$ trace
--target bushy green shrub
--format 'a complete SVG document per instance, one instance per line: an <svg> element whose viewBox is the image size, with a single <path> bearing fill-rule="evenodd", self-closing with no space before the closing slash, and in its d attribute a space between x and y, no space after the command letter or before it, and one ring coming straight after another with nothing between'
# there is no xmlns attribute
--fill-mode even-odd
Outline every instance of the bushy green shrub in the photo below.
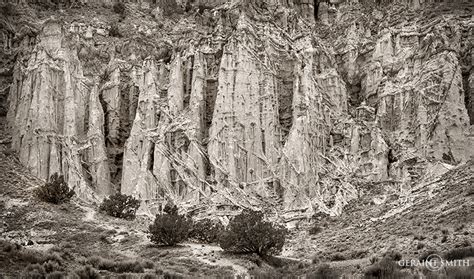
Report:
<svg viewBox="0 0 474 279"><path fill-rule="evenodd" d="M155 219L153 223L149 226L149 237L152 242L163 245L168 246L174 246L179 243L187 239L192 226L192 222L190 219L183 215L178 214L176 206L165 209L166 213L164 214L157 214Z"/></svg>
<svg viewBox="0 0 474 279"><path fill-rule="evenodd" d="M56 204L60 204L69 202L75 193L72 189L70 189L65 181L63 176L56 173L51 176L50 181L41 186L35 190L35 195L40 199L46 202Z"/></svg>
<svg viewBox="0 0 474 279"><path fill-rule="evenodd" d="M227 229L221 235L219 239L220 246L226 251L238 253L255 253L262 256L274 254L281 252L286 239L287 231L286 229L278 225L263 220L263 213L245 209L240 215L236 216L231 220Z"/></svg>
<svg viewBox="0 0 474 279"><path fill-rule="evenodd" d="M126 219L134 219L137 211L140 205L140 201L129 195L121 194L122 193L117 193L104 199L100 206L100 210L105 212L109 215L113 217L121 218Z"/></svg>
<svg viewBox="0 0 474 279"><path fill-rule="evenodd" d="M224 227L221 223L213 221L209 219L199 220L194 222L192 228L190 232L189 237L205 243L215 243L219 241L220 234L224 231Z"/></svg>

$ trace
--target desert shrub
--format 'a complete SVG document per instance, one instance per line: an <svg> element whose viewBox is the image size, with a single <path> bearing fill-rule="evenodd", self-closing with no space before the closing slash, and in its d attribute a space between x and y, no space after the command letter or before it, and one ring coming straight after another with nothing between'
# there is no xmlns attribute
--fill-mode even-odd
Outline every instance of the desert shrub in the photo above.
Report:
<svg viewBox="0 0 474 279"><path fill-rule="evenodd" d="M369 261L371 265L373 265L377 263L379 259L377 258L379 257L373 256L369 258Z"/></svg>
<svg viewBox="0 0 474 279"><path fill-rule="evenodd" d="M429 256L436 254L438 253L434 250L430 249L431 250L427 250L422 253L418 258L419 261L422 262L426 261L427 260Z"/></svg>
<svg viewBox="0 0 474 279"><path fill-rule="evenodd" d="M33 279L40 279L45 277L46 273L46 272L43 266L39 264L30 264L24 269L22 278Z"/></svg>
<svg viewBox="0 0 474 279"><path fill-rule="evenodd" d="M136 212L140 205L140 201L131 196L119 193L118 193L104 199L104 200L100 206L100 210L105 212L109 215L114 217L126 219L134 219Z"/></svg>
<svg viewBox="0 0 474 279"><path fill-rule="evenodd" d="M60 204L69 202L75 193L72 189L70 189L65 181L63 176L56 173L51 176L50 181L41 186L35 190L35 195L40 199L46 202L54 204Z"/></svg>
<svg viewBox="0 0 474 279"><path fill-rule="evenodd" d="M66 272L60 271L55 271L46 275L45 279L61 279L70 278Z"/></svg>
<svg viewBox="0 0 474 279"><path fill-rule="evenodd" d="M189 237L205 243L214 243L218 242L220 235L224 229L224 227L221 223L213 221L209 219L205 219L194 222L192 228L190 232Z"/></svg>
<svg viewBox="0 0 474 279"><path fill-rule="evenodd" d="M445 253L444 258L447 260L455 260L464 259L470 257L474 257L474 247L472 246L470 247L466 247L456 248L449 251Z"/></svg>
<svg viewBox="0 0 474 279"><path fill-rule="evenodd" d="M471 240L470 242L468 239L465 239L455 245L455 248L465 247L469 247L472 246Z"/></svg>
<svg viewBox="0 0 474 279"><path fill-rule="evenodd" d="M0 256L6 256L7 258L14 259L15 261L27 263L32 265L37 264L41 265L42 264L49 261L56 261L59 265L61 262L61 258L57 254L53 253L46 253L30 249L27 249L18 244L17 244L2 240L0 240L0 252L5 253Z"/></svg>
<svg viewBox="0 0 474 279"><path fill-rule="evenodd" d="M185 277L177 273L170 271L165 271L163 274L163 278L166 279L181 279L185 278Z"/></svg>
<svg viewBox="0 0 474 279"><path fill-rule="evenodd" d="M364 272L364 278L367 279L389 279L404 278L403 273L399 270L400 268L393 260L387 257L381 260L377 263L368 267Z"/></svg>
<svg viewBox="0 0 474 279"><path fill-rule="evenodd" d="M250 277L251 278L265 279L282 278L284 277L282 273L275 269L265 269L257 268L249 271Z"/></svg>
<svg viewBox="0 0 474 279"><path fill-rule="evenodd" d="M221 235L219 239L220 246L226 251L240 253L255 253L262 256L265 255L269 255L281 252L286 239L287 230L280 226L263 220L263 213L246 209L242 213L236 216L231 220L227 229Z"/></svg>
<svg viewBox="0 0 474 279"><path fill-rule="evenodd" d="M3 15L6 16L14 16L18 13L17 12L15 5L11 3L5 3L4 5L3 3L1 7L0 5L0 10Z"/></svg>
<svg viewBox="0 0 474 279"><path fill-rule="evenodd" d="M109 29L109 34L110 36L119 38L123 36L122 35L120 31L119 27L117 23L113 23L111 26L110 31Z"/></svg>
<svg viewBox="0 0 474 279"><path fill-rule="evenodd" d="M10 253L18 250L21 249L21 246L17 244L12 243L4 240L0 240L0 250L3 252Z"/></svg>
<svg viewBox="0 0 474 279"><path fill-rule="evenodd" d="M474 266L471 266L467 267L451 267L446 270L447 278L448 279L470 279L474 278L473 273L474 275Z"/></svg>
<svg viewBox="0 0 474 279"><path fill-rule="evenodd" d="M22 261L33 264L41 264L49 262L55 262L60 265L61 265L62 261L61 257L58 254L54 253L46 253L34 250L26 249L21 249L16 251L10 256L15 257L21 261Z"/></svg>
<svg viewBox="0 0 474 279"><path fill-rule="evenodd" d="M62 272L62 268L61 267L57 262L53 261L49 261L42 264L37 263L31 264L30 264L24 269L23 274L23 278L29 278L27 279L38 278L46 278L50 279L61 278L65 278L65 274ZM62 276L63 277L58 277L58 276Z"/></svg>
<svg viewBox="0 0 474 279"><path fill-rule="evenodd" d="M331 254L330 260L333 261L343 261L347 259L347 258L344 254L340 253L336 253L332 255Z"/></svg>
<svg viewBox="0 0 474 279"><path fill-rule="evenodd" d="M144 264L141 262L136 260L134 261L123 261L116 263L116 268L115 272L122 273L130 272L133 273L143 273L145 270Z"/></svg>
<svg viewBox="0 0 474 279"><path fill-rule="evenodd" d="M124 4L119 2L120 3L115 3L113 6L113 11L118 14L122 16L123 17L125 16L126 8Z"/></svg>
<svg viewBox="0 0 474 279"><path fill-rule="evenodd" d="M172 15L176 13L181 13L182 11L180 7L177 3L176 0L158 0L158 6L162 9L163 13L163 15L168 16Z"/></svg>
<svg viewBox="0 0 474 279"><path fill-rule="evenodd" d="M52 273L56 271L61 271L62 269L62 268L58 262L59 261L54 261L50 260L42 264L47 274L48 273Z"/></svg>
<svg viewBox="0 0 474 279"><path fill-rule="evenodd" d="M149 226L149 237L151 241L157 244L161 244L167 246L173 246L187 239L192 225L192 221L185 216L178 214L176 207L165 208L165 214L157 214L155 219L153 223Z"/></svg>
<svg viewBox="0 0 474 279"><path fill-rule="evenodd" d="M386 257L394 261L400 261L402 258L402 254L400 252L392 250L393 251L388 252L384 254L384 257Z"/></svg>
<svg viewBox="0 0 474 279"><path fill-rule="evenodd" d="M316 271L315 271L311 273L306 276L307 279L335 279L339 278L339 274L327 264L323 264L317 267Z"/></svg>
<svg viewBox="0 0 474 279"><path fill-rule="evenodd" d="M74 272L78 279L98 279L102 278L97 270L96 270L90 266L85 266L83 267L78 269Z"/></svg>
<svg viewBox="0 0 474 279"><path fill-rule="evenodd" d="M96 256L89 258L88 262L95 268L101 270L105 270L117 273L143 273L145 268L143 263L137 260L131 261L132 260L122 261L115 261Z"/></svg>
<svg viewBox="0 0 474 279"><path fill-rule="evenodd" d="M353 259L361 259L366 257L368 252L365 250L357 250L353 251L350 255L350 258Z"/></svg>
<svg viewBox="0 0 474 279"><path fill-rule="evenodd" d="M311 227L308 231L310 235L315 235L321 232L322 230L322 228L320 226L316 225L315 225Z"/></svg>

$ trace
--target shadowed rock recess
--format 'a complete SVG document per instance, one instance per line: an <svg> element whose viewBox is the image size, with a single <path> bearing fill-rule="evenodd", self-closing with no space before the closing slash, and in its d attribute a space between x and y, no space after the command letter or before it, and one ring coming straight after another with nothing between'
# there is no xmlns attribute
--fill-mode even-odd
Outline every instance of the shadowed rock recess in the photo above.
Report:
<svg viewBox="0 0 474 279"><path fill-rule="evenodd" d="M292 0L226 1L184 0L132 1L125 3L125 14L113 13L111 1L72 1L16 1L14 14L0 16L1 29L0 114L6 114L12 137L12 145L22 163L37 177L46 180L54 173L60 173L81 198L94 202L117 191L142 199L141 213L152 214L171 201L184 211L203 215L228 216L240 208L265 209L288 221L296 216L311 216L318 212L339 216L349 200L358 198L360 185L377 182L407 194L415 187L470 159L474 153L474 124L473 7L472 1L388 0L337 0L324 1Z"/></svg>

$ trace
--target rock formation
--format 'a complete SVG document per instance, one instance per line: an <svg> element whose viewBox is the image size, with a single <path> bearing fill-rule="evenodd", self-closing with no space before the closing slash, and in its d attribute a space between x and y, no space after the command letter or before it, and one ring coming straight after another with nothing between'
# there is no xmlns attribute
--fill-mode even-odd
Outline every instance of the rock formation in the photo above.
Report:
<svg viewBox="0 0 474 279"><path fill-rule="evenodd" d="M262 208L272 211L310 215L318 211L338 215L348 200L357 198L359 185L370 182L387 183L402 191L408 191L424 178L430 167L440 161L454 165L464 162L473 155L474 79L472 68L472 18L465 13L474 7L467 2L435 4L418 1L387 3L364 1L263 1L179 1L177 7L202 7L195 11L189 11L173 22L161 15L157 15L165 24L161 27L151 18L139 20L136 13L145 13L136 5L127 3L129 27L124 38L108 36L109 25L96 18L91 22L45 21L30 51L16 60L10 85L8 118L13 132L13 146L19 153L20 161L42 180L57 172L65 174L70 186L76 188L83 198L94 199L119 191L139 197L143 202L143 209L156 211L169 200L190 211L223 212L243 207ZM440 6L449 16L437 16ZM417 16L415 9L422 9L425 16ZM5 49L10 48L8 39L3 41Z"/></svg>

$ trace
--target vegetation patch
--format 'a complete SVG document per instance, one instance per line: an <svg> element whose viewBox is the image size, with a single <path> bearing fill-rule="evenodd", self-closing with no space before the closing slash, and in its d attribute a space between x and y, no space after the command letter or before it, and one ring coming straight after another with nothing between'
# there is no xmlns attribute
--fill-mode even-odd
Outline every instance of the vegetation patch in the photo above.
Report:
<svg viewBox="0 0 474 279"><path fill-rule="evenodd" d="M35 190L35 195L41 200L49 203L56 204L60 204L69 202L75 194L73 190L69 188L62 175L56 173L51 176L50 181L41 186Z"/></svg>
<svg viewBox="0 0 474 279"><path fill-rule="evenodd" d="M183 215L178 214L178 211L176 207L173 207L163 214L157 214L153 223L149 227L149 237L151 241L157 244L161 245L170 246L174 246L179 243L188 239L189 233L191 229L192 225L192 221L190 219Z"/></svg>
<svg viewBox="0 0 474 279"><path fill-rule="evenodd" d="M137 211L140 205L140 201L129 195L121 194L120 192L109 197L104 199L104 200L100 206L100 210L105 212L109 215L113 217L125 219L134 219Z"/></svg>
<svg viewBox="0 0 474 279"><path fill-rule="evenodd" d="M444 258L447 260L456 260L463 259L471 257L474 257L474 247L472 246L468 247L466 247L456 248L451 250L446 253L445 252Z"/></svg>
<svg viewBox="0 0 474 279"><path fill-rule="evenodd" d="M189 237L197 240L204 243L215 243L219 241L220 234L224 231L224 227L221 223L213 221L209 219L199 220L194 222L192 228L190 232Z"/></svg>
<svg viewBox="0 0 474 279"><path fill-rule="evenodd" d="M219 241L220 246L226 251L237 253L255 253L261 256L276 254L282 250L287 234L287 230L281 226L264 220L263 217L263 213L246 209L240 215L236 216L231 220L227 229L221 235Z"/></svg>

